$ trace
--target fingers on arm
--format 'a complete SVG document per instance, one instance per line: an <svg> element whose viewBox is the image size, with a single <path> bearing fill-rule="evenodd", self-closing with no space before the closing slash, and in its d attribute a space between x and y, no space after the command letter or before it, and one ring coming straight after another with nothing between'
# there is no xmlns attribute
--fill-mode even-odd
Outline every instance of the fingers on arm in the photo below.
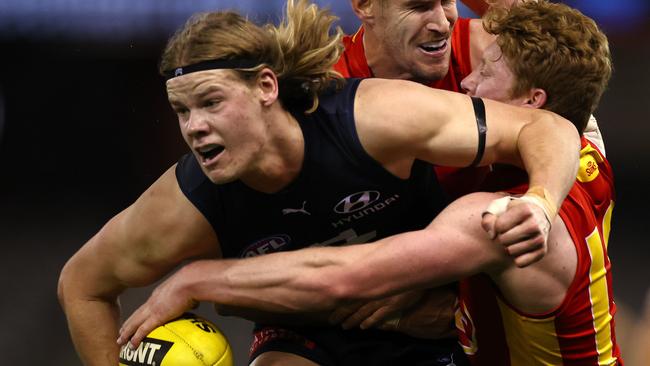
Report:
<svg viewBox="0 0 650 366"><path fill-rule="evenodd" d="M495 233L495 240L503 246L508 254L513 258L516 265L520 267L524 267L533 263L541 259L547 253L547 241L550 225L543 212L535 212L542 210L538 207L519 201L511 201L507 211L498 217L494 225Z"/></svg>

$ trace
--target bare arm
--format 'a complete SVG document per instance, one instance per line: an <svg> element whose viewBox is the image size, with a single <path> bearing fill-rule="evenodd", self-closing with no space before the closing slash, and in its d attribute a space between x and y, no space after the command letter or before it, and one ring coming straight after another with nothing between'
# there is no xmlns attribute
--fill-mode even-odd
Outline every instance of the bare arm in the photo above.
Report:
<svg viewBox="0 0 650 366"><path fill-rule="evenodd" d="M194 256L218 254L216 239L212 229L202 216L181 193L171 168L131 206L113 218L68 261L60 276L58 291L60 301L66 314L71 335L76 348L85 365L100 365L113 366L118 363L118 348L115 342L118 333L119 313L118 295L127 288L147 285L159 279L184 259Z"/></svg>
<svg viewBox="0 0 650 366"><path fill-rule="evenodd" d="M124 342L131 337L132 344L137 344L151 329L167 320L165 310L171 302L209 301L221 304L282 313L313 312L327 310L361 300L371 300L408 290L428 288L447 283L480 271L498 271L513 264L500 246L491 242L481 228L480 207L498 195L482 193L464 197L449 206L425 229L389 237L375 243L341 247L325 247L286 252L239 260L213 260L195 261L185 266L159 286L154 295L125 322L120 337Z"/></svg>
<svg viewBox="0 0 650 366"><path fill-rule="evenodd" d="M554 251L534 266L519 269L501 247L490 240L482 229L480 209L489 202L502 195L494 193L475 193L456 200L438 215L428 227L422 230L399 234L372 243L341 247L323 247L276 253L245 259L195 261L185 266L159 286L149 299L128 318L120 332L120 339L136 345L154 328L187 309L187 304L196 301L208 301L224 305L288 314L326 311L358 301L369 301L407 291L435 287L481 272L489 274L508 299L519 308L531 312L541 312L558 307L575 274L576 254L568 232L558 217L554 226Z"/></svg>
<svg viewBox="0 0 650 366"><path fill-rule="evenodd" d="M406 81L375 79L367 79L362 81L357 92L355 107L355 116L359 137L364 149L396 176L407 177L414 159L419 159L446 166L468 166L475 157L478 146L478 136L474 112L469 96L434 89ZM515 107L484 99L486 112L487 132L485 152L481 164L506 163L523 166L528 173L531 187L544 187L550 197L546 197L554 207L558 207L574 182L578 166L580 145L579 136L573 125L561 117L548 111ZM550 212L550 220L554 218L556 212Z"/></svg>

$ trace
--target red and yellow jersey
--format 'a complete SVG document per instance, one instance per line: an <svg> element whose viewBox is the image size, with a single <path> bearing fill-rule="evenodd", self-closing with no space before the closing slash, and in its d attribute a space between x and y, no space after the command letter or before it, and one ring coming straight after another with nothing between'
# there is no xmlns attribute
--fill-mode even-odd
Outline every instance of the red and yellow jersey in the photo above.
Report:
<svg viewBox="0 0 650 366"><path fill-rule="evenodd" d="M451 54L448 74L443 78L427 85L431 87L450 91L461 92L460 81L471 73L470 44L470 19L459 18L453 28L451 39ZM367 62L363 42L364 28L360 27L354 35L345 36L343 40L345 50L334 68L346 78L366 78L374 76ZM436 166L436 174L441 184L447 193L454 198L477 190L480 182L487 172L487 168L456 168Z"/></svg>
<svg viewBox="0 0 650 366"><path fill-rule="evenodd" d="M576 181L562 205L559 214L567 227L576 249L577 257L577 268L575 276L561 305L552 311L544 314L529 314L517 309L505 299L487 275L477 275L461 281L458 307L456 313L456 325L459 331L460 342L473 365L623 365L616 341L613 317L616 311L612 289L611 264L607 254L607 249L614 198L613 176L610 165L596 147L583 138L579 173ZM521 185L509 191L522 194L528 186Z"/></svg>

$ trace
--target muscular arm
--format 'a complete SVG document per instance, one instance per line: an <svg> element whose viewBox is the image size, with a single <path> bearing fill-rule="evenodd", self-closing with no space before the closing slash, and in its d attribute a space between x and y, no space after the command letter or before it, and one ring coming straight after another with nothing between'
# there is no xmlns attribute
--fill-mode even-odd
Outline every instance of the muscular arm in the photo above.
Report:
<svg viewBox="0 0 650 366"><path fill-rule="evenodd" d="M497 272L513 263L501 247L489 240L481 228L480 207L497 195L482 193L464 197L447 208L425 229L389 237L375 243L341 247L325 247L286 252L239 260L205 260L193 262L185 266L161 285L161 290L134 313L124 325L121 335L125 340L135 333L132 342L137 343L154 327L167 319L159 319L162 309L172 298L184 301L209 301L221 304L282 313L313 312L327 310L359 300L371 300L407 290L435 287L481 271Z"/></svg>
<svg viewBox="0 0 650 366"><path fill-rule="evenodd" d="M364 148L387 169L397 176L408 177L414 158L446 166L468 166L475 157L478 145L478 136L474 111L469 96L433 89L417 84L399 80L367 79L360 84L355 105L355 116L359 137ZM547 189L555 207L559 207L575 179L579 160L580 141L578 133L570 122L555 114L542 110L515 107L484 99L486 112L487 132L485 151L481 164L506 163L523 166L528 173L531 187L539 186Z"/></svg>
<svg viewBox="0 0 650 366"><path fill-rule="evenodd" d="M113 366L118 363L118 349L115 341L118 333L119 311L118 295L127 288L147 285L160 278L184 259L195 256L218 255L218 248L214 233L203 217L182 194L176 182L173 167L156 182L131 206L113 218L70 259L61 273L58 290L59 298L65 312L73 342L84 364Z"/></svg>

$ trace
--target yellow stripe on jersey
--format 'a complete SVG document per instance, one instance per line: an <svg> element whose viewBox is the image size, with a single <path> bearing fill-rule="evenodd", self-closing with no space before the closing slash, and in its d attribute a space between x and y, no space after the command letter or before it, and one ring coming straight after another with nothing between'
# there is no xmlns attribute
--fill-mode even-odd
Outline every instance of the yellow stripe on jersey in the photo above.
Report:
<svg viewBox="0 0 650 366"><path fill-rule="evenodd" d="M534 365L555 366L559 366L563 364L561 350L557 338L555 326L555 317L539 319L526 317L516 312L512 309L499 298L498 303L502 316L506 339L510 354L511 365L516 366Z"/></svg>
<svg viewBox="0 0 650 366"><path fill-rule="evenodd" d="M611 202L605 213L602 224L603 234L605 244L605 248L608 248L608 246L611 224L611 219L614 205L614 201L609 201Z"/></svg>
<svg viewBox="0 0 650 366"><path fill-rule="evenodd" d="M597 227L586 239L592 262L590 268L590 279L589 292L592 305L592 314L594 321L594 328L596 332L596 343L598 355L598 365L616 365L616 359L612 355L613 348L613 344L611 336L611 317L609 305L608 287L607 283L605 263L605 255L601 239Z"/></svg>
<svg viewBox="0 0 650 366"><path fill-rule="evenodd" d="M593 180L599 175L598 164L604 161L603 157L601 156L599 152L589 145L586 145L580 152L580 166L578 170L577 177L578 181L585 183Z"/></svg>

